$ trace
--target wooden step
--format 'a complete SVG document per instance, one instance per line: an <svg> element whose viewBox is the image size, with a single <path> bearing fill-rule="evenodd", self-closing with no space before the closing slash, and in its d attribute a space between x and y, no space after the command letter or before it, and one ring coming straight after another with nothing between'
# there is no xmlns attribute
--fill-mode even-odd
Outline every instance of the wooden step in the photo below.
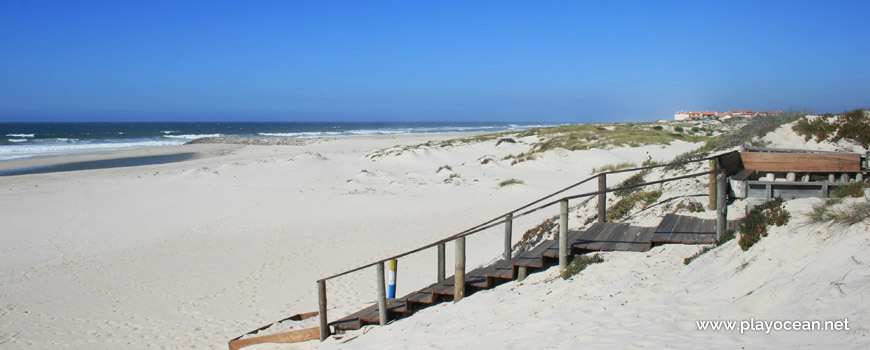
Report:
<svg viewBox="0 0 870 350"><path fill-rule="evenodd" d="M375 303L355 313L338 320L330 323L330 325L339 329L348 330L358 329L367 324L380 324L379 305ZM400 316L406 312L406 301L402 299L387 298L387 303L388 319L394 319Z"/></svg>
<svg viewBox="0 0 870 350"><path fill-rule="evenodd" d="M511 280L515 279L514 266L515 261L516 263L516 258L513 258L509 260L500 260L490 267L492 268L487 272L486 277L493 278Z"/></svg>

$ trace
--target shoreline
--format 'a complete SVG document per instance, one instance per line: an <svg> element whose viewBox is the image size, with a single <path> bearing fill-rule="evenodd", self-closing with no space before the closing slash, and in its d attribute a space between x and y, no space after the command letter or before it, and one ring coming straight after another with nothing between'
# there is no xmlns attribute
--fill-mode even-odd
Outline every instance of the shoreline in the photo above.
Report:
<svg viewBox="0 0 870 350"><path fill-rule="evenodd" d="M59 172L153 165L188 161L206 156L209 151L222 146L283 146L300 147L318 143L345 140L388 140L442 138L458 138L489 134L489 132L449 132L443 133L402 134L390 135L371 135L332 137L293 138L289 137L209 137L197 139L180 145L152 146L118 150L107 150L12 159L0 162L0 176L18 176ZM190 154L189 158L179 159L181 154Z"/></svg>

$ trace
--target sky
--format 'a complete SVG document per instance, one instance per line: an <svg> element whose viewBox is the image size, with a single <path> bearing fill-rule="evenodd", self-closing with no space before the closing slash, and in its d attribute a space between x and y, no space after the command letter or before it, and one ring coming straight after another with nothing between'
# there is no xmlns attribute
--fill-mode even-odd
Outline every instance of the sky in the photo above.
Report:
<svg viewBox="0 0 870 350"><path fill-rule="evenodd" d="M870 26L868 1L315 1L35 1L0 0L0 122L45 121L443 121L565 122L642 121L672 117L677 110L772 110L809 109L823 114L870 106Z"/></svg>

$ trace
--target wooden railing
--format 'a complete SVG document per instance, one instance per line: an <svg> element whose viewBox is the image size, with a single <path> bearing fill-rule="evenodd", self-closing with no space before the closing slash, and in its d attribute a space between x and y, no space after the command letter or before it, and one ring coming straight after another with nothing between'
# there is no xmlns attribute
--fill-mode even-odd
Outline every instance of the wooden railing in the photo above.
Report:
<svg viewBox="0 0 870 350"><path fill-rule="evenodd" d="M606 222L606 197L607 193L707 175L711 176L710 196L717 212L717 240L724 234L727 216L725 196L727 170L722 168L723 158L733 158L737 150L703 158L678 162L602 172L596 174L499 216L455 234L424 246L317 280L320 323L320 338L324 341L330 334L327 316L327 302L326 281L374 266L377 267L378 298L380 323L385 325L387 317L384 278L384 262L401 258L437 246L438 282L445 280L445 260L446 242L455 241L455 282L454 301L458 301L464 296L465 252L465 237L505 223L504 248L504 259L511 259L512 226L513 220L533 213L556 204L560 204L559 265L562 270L567 266L567 236L569 200L598 195L598 222ZM611 174L647 170L664 167L683 165L703 161L712 161L712 170L637 184L618 188L607 188L606 175ZM545 203L545 201L597 178L598 180L598 191L563 197Z"/></svg>

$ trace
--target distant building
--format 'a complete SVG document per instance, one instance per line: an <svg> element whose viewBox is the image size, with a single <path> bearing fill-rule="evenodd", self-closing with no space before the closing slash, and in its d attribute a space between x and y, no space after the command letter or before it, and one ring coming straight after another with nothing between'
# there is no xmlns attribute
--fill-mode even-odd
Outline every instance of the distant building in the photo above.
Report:
<svg viewBox="0 0 870 350"><path fill-rule="evenodd" d="M724 113L720 113L713 111L679 111L674 116L675 121L707 119L720 119L725 120L734 117L752 118L770 116L777 116L782 114L782 110L766 111L734 110Z"/></svg>

